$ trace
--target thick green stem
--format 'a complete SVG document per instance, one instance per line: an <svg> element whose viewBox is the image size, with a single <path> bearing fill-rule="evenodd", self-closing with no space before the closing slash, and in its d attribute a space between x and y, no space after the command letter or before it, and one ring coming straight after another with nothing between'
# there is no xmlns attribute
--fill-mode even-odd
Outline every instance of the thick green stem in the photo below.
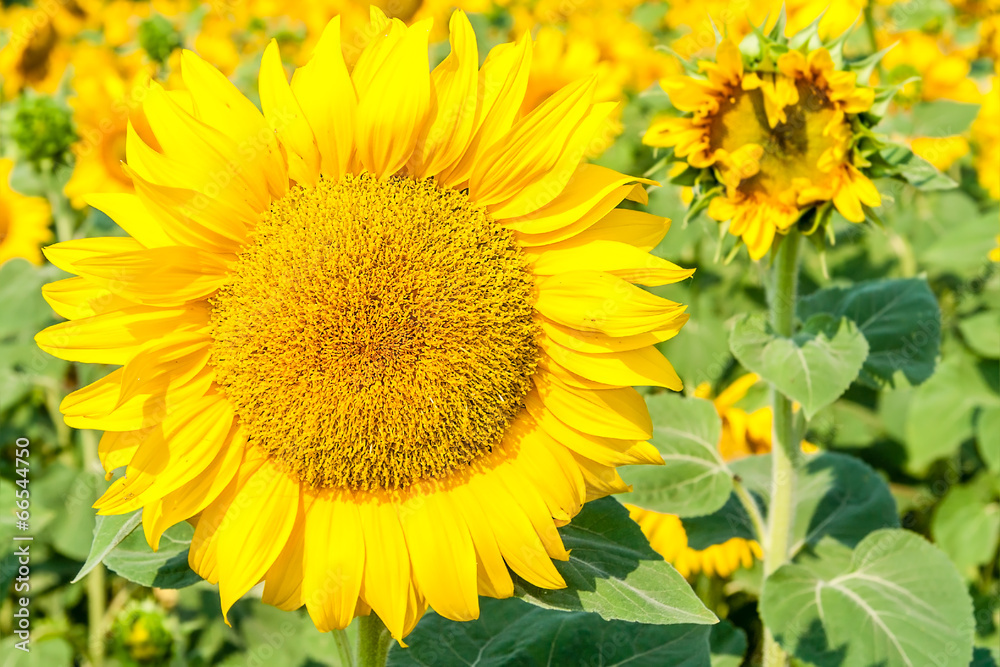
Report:
<svg viewBox="0 0 1000 667"><path fill-rule="evenodd" d="M795 479L795 465L798 458L798 447L794 440L792 401L772 387L773 432L772 437L772 477L766 541L763 546L765 578L787 561L792 520L793 498ZM794 333L795 311L797 296L798 258L800 241L798 232L793 229L782 241L774 264L770 298L771 325L779 336L789 337ZM763 663L766 667L779 667L787 664L787 656L774 639L770 629L765 628Z"/></svg>
<svg viewBox="0 0 1000 667"><path fill-rule="evenodd" d="M359 623L358 662L359 667L385 667L392 637L380 618L372 611L368 616L362 616L358 618Z"/></svg>

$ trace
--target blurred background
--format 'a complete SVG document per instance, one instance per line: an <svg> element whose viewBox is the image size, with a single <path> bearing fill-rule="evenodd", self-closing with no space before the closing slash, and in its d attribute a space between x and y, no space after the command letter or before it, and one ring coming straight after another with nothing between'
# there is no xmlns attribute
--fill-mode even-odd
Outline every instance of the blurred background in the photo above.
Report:
<svg viewBox="0 0 1000 667"><path fill-rule="evenodd" d="M24 3L4 1L0 9L0 499L1 665L338 665L329 637L318 634L304 612L286 613L247 598L233 607L231 628L222 622L216 590L186 570L185 525L168 532L159 554L150 554L139 531L81 581L71 584L91 550L95 520L91 505L107 485L96 453L100 433L68 429L57 409L64 395L106 374L107 369L55 360L34 347L33 334L58 319L40 296L40 286L67 275L44 261L39 248L56 240L124 234L107 216L85 205L86 193L130 191L131 183L122 170L127 120L150 78L178 88L181 49L192 49L222 70L256 103L256 75L264 47L274 37L288 70L305 62L328 19L341 14L346 58L355 60L365 40L369 3L353 1L189 0L45 0ZM921 193L896 183L877 183L883 194L882 224L853 225L835 218L836 244L823 252L807 252L802 293L852 280L926 275L942 310L942 353L933 377L918 388L856 386L814 420L807 440L823 449L849 451L875 468L890 484L905 528L922 533L946 551L966 579L976 607L976 644L991 649L977 656L998 660L1000 504L1000 222L1000 86L1000 1L908 0L786 1L789 35L821 17L820 34L830 39L855 26L843 46L847 59L859 59L892 46L871 76L871 84L900 86L891 111L878 130L907 145L942 172L939 191ZM482 58L492 46L531 31L536 40L525 112L570 81L597 72L600 98L623 102L589 159L617 170L668 181L666 167L640 139L652 118L673 111L657 80L681 69L680 60L712 54L718 32L740 39L756 25L775 22L781 3L774 0L643 2L636 0L388 0L374 4L407 22L433 16L432 65L447 55L447 19L455 7L467 11L476 30ZM693 280L660 291L690 306L691 322L664 348L691 392L715 397L742 375L728 350L727 325L736 315L765 309L761 270L743 255L727 262L732 239L720 239L719 224L699 215L685 221L685 189L668 184L651 190L648 211L674 219L673 229L655 253L697 271ZM691 546L669 554L712 610L753 637L761 569L748 546L731 546L730 565ZM14 499L21 478L14 456L17 438L30 440L32 653L13 649L16 521ZM766 403L759 386L743 393L731 407L752 415Z"/></svg>

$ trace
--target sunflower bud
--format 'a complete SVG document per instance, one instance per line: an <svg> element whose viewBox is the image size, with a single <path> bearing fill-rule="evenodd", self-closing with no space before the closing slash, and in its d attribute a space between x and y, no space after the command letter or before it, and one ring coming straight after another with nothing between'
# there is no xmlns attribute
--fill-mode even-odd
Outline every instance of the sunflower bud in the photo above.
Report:
<svg viewBox="0 0 1000 667"><path fill-rule="evenodd" d="M180 48L182 44L181 35L167 19L160 15L154 15L140 23L138 31L138 38L141 46L152 60L160 64L164 64L174 50Z"/></svg>
<svg viewBox="0 0 1000 667"><path fill-rule="evenodd" d="M173 633L168 629L169 619L165 618L163 610L152 600L147 600L140 603L133 603L126 607L115 621L113 631L113 651L124 665L137 665L148 666L165 665L169 663L173 647Z"/></svg>
<svg viewBox="0 0 1000 667"><path fill-rule="evenodd" d="M26 94L20 98L11 127L10 136L17 146L22 159L38 167L44 160L49 160L54 164L67 164L70 146L77 140L70 109L51 97Z"/></svg>

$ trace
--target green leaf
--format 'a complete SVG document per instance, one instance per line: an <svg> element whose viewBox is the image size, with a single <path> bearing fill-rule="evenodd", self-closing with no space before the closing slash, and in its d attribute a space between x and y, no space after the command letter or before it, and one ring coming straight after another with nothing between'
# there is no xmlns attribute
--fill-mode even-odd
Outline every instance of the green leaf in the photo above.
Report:
<svg viewBox="0 0 1000 667"><path fill-rule="evenodd" d="M793 491L795 502L790 548L790 553L794 555L807 546L817 545L825 536L849 547L853 547L872 531L899 525L896 505L888 486L870 466L852 456L828 452L809 457L799 471ZM765 508L769 505L771 484L770 475L771 455L757 455L731 462L733 472L740 476L746 486L761 502Z"/></svg>
<svg viewBox="0 0 1000 667"><path fill-rule="evenodd" d="M996 246L997 217L995 212L967 218L959 217L946 209L941 212L950 223L940 235L930 244L917 253L921 265L947 273L975 276L981 274L988 261L987 257L990 250Z"/></svg>
<svg viewBox="0 0 1000 667"><path fill-rule="evenodd" d="M452 622L432 612L427 613L407 639L409 647L405 649L393 644L387 663L390 667L411 667L459 664L483 667L594 664L636 667L709 667L709 627L701 625L645 625L616 621L605 621L593 614L556 612L531 607L515 600L497 600L482 598L480 619L468 622Z"/></svg>
<svg viewBox="0 0 1000 667"><path fill-rule="evenodd" d="M806 416L811 418L818 410L831 403L844 393L857 376L868 354L868 344L856 325L846 317L837 322L821 314L807 322L803 331L791 339L777 336L762 317L745 316L735 324L730 340L731 350L738 360L748 369L758 374L785 395L801 404Z"/></svg>
<svg viewBox="0 0 1000 667"><path fill-rule="evenodd" d="M74 663L73 656L74 652L72 647L66 640L59 637L46 637L40 640L32 639L28 645L29 651L27 652L15 648L15 644L21 641L17 636L5 637L0 646L0 655L4 656L3 661L3 667L71 667Z"/></svg>
<svg viewBox="0 0 1000 667"><path fill-rule="evenodd" d="M712 627L709 641L712 667L739 667L742 663L747 650L748 642L745 631L724 620Z"/></svg>
<svg viewBox="0 0 1000 667"><path fill-rule="evenodd" d="M965 354L952 354L941 362L933 376L913 392L907 416L904 446L907 452L906 468L915 472L922 472L935 460L949 455L963 442L973 436L973 416L979 407L1000 406L1000 397L995 393L997 364L993 362L977 362Z"/></svg>
<svg viewBox="0 0 1000 667"><path fill-rule="evenodd" d="M567 584L567 588L555 590L541 589L514 575L515 596L538 606L558 610L595 612L607 620L620 620L662 625L683 623L698 624L714 624L718 619L702 603L682 576L658 554L652 550L637 524L629 518L627 510L613 498L603 498L586 504L569 525L559 528L564 545L571 553L567 562L555 561L555 566Z"/></svg>
<svg viewBox="0 0 1000 667"><path fill-rule="evenodd" d="M954 180L942 173L930 163L916 155L907 147L896 144L891 144L881 151L881 156L890 166L890 173L898 176L922 191L946 190L954 188L958 185Z"/></svg>
<svg viewBox="0 0 1000 667"><path fill-rule="evenodd" d="M980 105L963 103L946 100L937 100L929 102L921 102L913 106L912 115L912 125L908 128L910 136L919 137L944 137L962 134L972 123L979 111Z"/></svg>
<svg viewBox="0 0 1000 667"><path fill-rule="evenodd" d="M161 538L158 551L154 553L147 543L143 531L135 531L126 537L109 553L104 557L104 562L109 569L131 581L147 586L154 586L160 588L181 588L194 584L202 579L188 567L188 552L194 530L190 524L183 522L165 531Z"/></svg>
<svg viewBox="0 0 1000 667"><path fill-rule="evenodd" d="M757 540L751 520L736 495L732 494L724 506L710 515L681 519L686 534L689 547L696 550L704 550L711 546L723 543L735 537L750 540Z"/></svg>
<svg viewBox="0 0 1000 667"><path fill-rule="evenodd" d="M847 317L856 324L868 343L869 352L859 377L861 382L877 389L886 384L892 386L894 373L901 370L911 384L919 384L932 375L941 340L941 316L937 301L926 280L922 278L871 281L856 284L848 288L831 288L820 290L801 300L798 305L798 316L804 320L823 312L836 318Z"/></svg>
<svg viewBox="0 0 1000 667"><path fill-rule="evenodd" d="M995 473L1000 474L1000 445L998 445L998 439L1000 432L1000 406L992 405L981 410L976 426L976 438L980 454L989 469Z"/></svg>
<svg viewBox="0 0 1000 667"><path fill-rule="evenodd" d="M117 546L137 528L141 522L142 511L138 510L130 514L107 516L97 516L93 532L93 539L90 551L84 564L71 583L75 583L83 578Z"/></svg>
<svg viewBox="0 0 1000 667"><path fill-rule="evenodd" d="M622 478L634 487L634 491L623 496L621 500L646 509L686 516L697 516L714 512L724 504L732 490L731 475L718 451L721 426L721 420L713 404L709 401L664 393L647 397L647 403L654 427L651 443L657 447L665 462L665 466L630 466L621 470Z"/></svg>
<svg viewBox="0 0 1000 667"><path fill-rule="evenodd" d="M959 323L959 329L967 345L979 356L992 359L1000 359L1000 313L993 311L984 311L963 319Z"/></svg>
<svg viewBox="0 0 1000 667"><path fill-rule="evenodd" d="M762 618L780 644L794 656L819 667L912 667L919 664L940 667L967 667L973 655L973 628L972 605L964 584L946 554L919 536L905 530L887 529L870 534L855 548L848 564L838 557L831 564L825 563L822 549L816 562L800 562L782 566L765 581L761 603Z"/></svg>
<svg viewBox="0 0 1000 667"><path fill-rule="evenodd" d="M991 562L995 555L1000 537L1000 505L997 501L997 484L989 474L981 474L971 483L951 488L936 509L931 524L931 534L935 542L951 559L959 571L971 579L976 579L978 566Z"/></svg>

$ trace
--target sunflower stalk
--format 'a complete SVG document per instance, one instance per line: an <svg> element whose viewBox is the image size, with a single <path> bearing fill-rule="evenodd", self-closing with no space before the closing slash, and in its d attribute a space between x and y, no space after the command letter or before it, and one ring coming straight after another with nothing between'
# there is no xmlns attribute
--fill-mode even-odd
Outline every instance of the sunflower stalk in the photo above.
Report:
<svg viewBox="0 0 1000 667"><path fill-rule="evenodd" d="M791 400L772 386L773 432L771 498L764 552L764 577L768 576L786 562L791 528L796 465L798 458L795 438L794 417ZM798 231L794 227L776 250L772 279L770 305L771 323L777 335L791 337L794 332L800 239ZM765 627L763 661L764 667L779 667L787 664L787 656L775 640L770 629Z"/></svg>
<svg viewBox="0 0 1000 667"><path fill-rule="evenodd" d="M392 639L388 630L382 620L372 611L369 615L358 617L359 628L358 647L358 667L382 667L386 664L389 650Z"/></svg>

